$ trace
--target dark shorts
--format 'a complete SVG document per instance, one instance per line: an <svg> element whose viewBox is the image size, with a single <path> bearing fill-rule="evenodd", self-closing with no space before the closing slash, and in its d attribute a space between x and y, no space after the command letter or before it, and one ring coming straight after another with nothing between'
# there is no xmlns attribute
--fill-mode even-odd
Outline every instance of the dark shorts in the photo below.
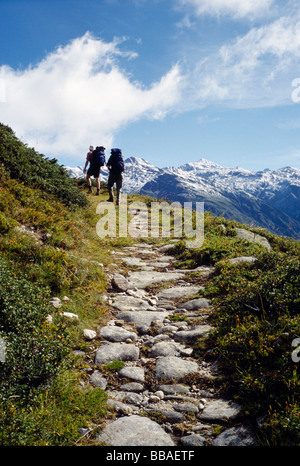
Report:
<svg viewBox="0 0 300 466"><path fill-rule="evenodd" d="M87 173L90 176L92 176L96 178L99 178L100 174L101 166L97 166L91 165L88 170Z"/></svg>
<svg viewBox="0 0 300 466"><path fill-rule="evenodd" d="M108 188L111 188L115 183L117 189L121 189L122 188L123 178L122 173L120 174L115 174L111 172L110 172L108 180Z"/></svg>

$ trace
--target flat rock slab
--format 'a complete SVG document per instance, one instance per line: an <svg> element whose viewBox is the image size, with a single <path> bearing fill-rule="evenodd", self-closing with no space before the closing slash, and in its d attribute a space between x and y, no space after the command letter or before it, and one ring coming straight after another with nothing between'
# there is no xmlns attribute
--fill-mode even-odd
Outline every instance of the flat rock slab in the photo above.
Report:
<svg viewBox="0 0 300 466"><path fill-rule="evenodd" d="M198 325L200 326L191 327L190 329L179 331L174 335L174 340L180 342L178 341L184 342L191 345L195 343L198 339L203 338L208 336L209 334L213 329L214 328L209 325Z"/></svg>
<svg viewBox="0 0 300 466"><path fill-rule="evenodd" d="M127 279L131 287L135 287L139 289L143 289L150 285L156 284L158 283L180 279L184 277L184 273L178 272L170 272L148 271L138 271L134 272L130 272Z"/></svg>
<svg viewBox="0 0 300 466"><path fill-rule="evenodd" d="M171 341L160 341L162 342L155 343L149 351L149 357L154 358L162 356L180 356L181 352L179 351L185 348L181 344Z"/></svg>
<svg viewBox="0 0 300 466"><path fill-rule="evenodd" d="M209 403L204 409L199 417L199 419L210 422L219 421L227 421L235 419L239 414L241 410L241 406L234 402L230 402L225 400L214 400Z"/></svg>
<svg viewBox="0 0 300 466"><path fill-rule="evenodd" d="M127 366L123 368L122 368L118 373L120 377L123 377L128 378L135 381L136 382L144 382L145 378L145 372L143 368L136 366Z"/></svg>
<svg viewBox="0 0 300 466"><path fill-rule="evenodd" d="M112 301L112 306L117 309L121 311L145 309L155 309L147 301L137 297L125 295L118 295L120 296L115 296Z"/></svg>
<svg viewBox="0 0 300 466"><path fill-rule="evenodd" d="M181 384L177 384L167 385L162 384L157 387L158 389L164 392L164 394L169 395L185 394L189 394L189 387L185 385Z"/></svg>
<svg viewBox="0 0 300 466"><path fill-rule="evenodd" d="M130 267L131 266L137 267L141 270L146 271L150 271L154 270L154 266L150 266L147 262L139 258L130 257L126 257L121 259Z"/></svg>
<svg viewBox="0 0 300 466"><path fill-rule="evenodd" d="M138 382L130 382L128 383L122 384L119 388L124 391L135 392L142 392L144 389L143 385Z"/></svg>
<svg viewBox="0 0 300 466"><path fill-rule="evenodd" d="M194 299L180 305L181 308L188 310L195 310L199 309L210 308L210 303L208 299L204 298L196 298L198 299Z"/></svg>
<svg viewBox="0 0 300 466"><path fill-rule="evenodd" d="M138 324L142 324L151 325L151 322L156 320L161 321L163 321L169 314L168 312L160 311L156 312L154 311L124 311L126 312L122 312L117 315L117 319L123 320L127 322Z"/></svg>
<svg viewBox="0 0 300 466"><path fill-rule="evenodd" d="M199 446L204 446L206 442L206 438L198 434L191 434L181 438L180 441L181 445L188 447Z"/></svg>
<svg viewBox="0 0 300 466"><path fill-rule="evenodd" d="M239 427L234 427L227 429L217 436L213 443L214 446L253 446L257 444L257 442L252 429L246 426L241 426Z"/></svg>
<svg viewBox="0 0 300 466"><path fill-rule="evenodd" d="M151 262L161 262L165 263L174 261L175 260L174 256L171 256L163 255L155 259L150 261Z"/></svg>
<svg viewBox="0 0 300 466"><path fill-rule="evenodd" d="M136 333L132 332L129 331L121 327L117 326L106 326L101 328L99 332L99 336L109 341L114 342L126 342L126 340L131 339L132 341L136 341L137 337Z"/></svg>
<svg viewBox="0 0 300 466"><path fill-rule="evenodd" d="M190 412L194 413L198 413L199 411L198 407L195 404L188 402L184 403L182 403L180 404L174 405L174 409L177 411L186 413Z"/></svg>
<svg viewBox="0 0 300 466"><path fill-rule="evenodd" d="M238 265L244 263L249 263L251 264L257 261L258 260L254 257L252 256L240 256L235 258L229 259L229 262L232 264Z"/></svg>
<svg viewBox="0 0 300 466"><path fill-rule="evenodd" d="M204 288L199 286L198 287L194 286L176 286L178 287L174 287L163 290L157 294L158 299L159 298L170 299L175 299L189 296L196 295L199 291L199 290Z"/></svg>
<svg viewBox="0 0 300 466"><path fill-rule="evenodd" d="M272 248L268 240L264 237L258 234L251 232L248 230L236 228L237 237L244 240L262 245L270 251Z"/></svg>
<svg viewBox="0 0 300 466"><path fill-rule="evenodd" d="M90 383L101 389L105 390L107 385L107 379L104 377L103 377L102 373L96 370L93 373L90 377Z"/></svg>
<svg viewBox="0 0 300 466"><path fill-rule="evenodd" d="M164 357L159 357L156 362L156 378L160 380L173 379L179 379L189 374L198 370L198 364L195 362L183 359L178 357L172 356L168 356Z"/></svg>
<svg viewBox="0 0 300 466"><path fill-rule="evenodd" d="M137 415L131 415L133 416L122 417L108 425L97 438L98 442L103 442L108 446L176 446L171 438L163 429L160 425L146 417L142 417Z"/></svg>
<svg viewBox="0 0 300 466"><path fill-rule="evenodd" d="M139 349L135 345L119 343L112 343L105 345L101 346L96 352L95 360L95 364L106 364L117 360L124 361L136 361L139 357Z"/></svg>

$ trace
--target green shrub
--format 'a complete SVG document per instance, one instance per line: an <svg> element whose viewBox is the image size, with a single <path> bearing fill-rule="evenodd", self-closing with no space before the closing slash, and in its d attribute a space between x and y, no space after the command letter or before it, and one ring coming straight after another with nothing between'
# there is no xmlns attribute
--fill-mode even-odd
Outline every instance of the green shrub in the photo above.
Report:
<svg viewBox="0 0 300 466"><path fill-rule="evenodd" d="M16 179L33 188L38 188L49 194L53 194L65 204L69 206L78 205L83 206L87 206L87 200L83 193L77 188L76 183L68 174L64 167L59 165L56 159L50 160L43 155L38 153L33 149L29 148L17 138L9 127L0 123L0 163L7 173L12 179Z"/></svg>
<svg viewBox="0 0 300 466"><path fill-rule="evenodd" d="M292 428L299 419L299 377L291 356L292 350L292 341L300 335L300 298L299 294L300 284L300 257L276 252L259 254L255 264L231 265L225 261L217 265L216 275L205 293L214 299L217 310L213 317L217 325L215 354L219 356L219 362L228 375L226 388L234 391L248 409L252 416L271 413L266 419L264 426L264 442L275 445L300 444L300 431ZM294 417L289 419L285 418L287 412Z"/></svg>
<svg viewBox="0 0 300 466"><path fill-rule="evenodd" d="M6 233L17 225L17 222L10 218L6 216L0 211L0 234L2 234Z"/></svg>
<svg viewBox="0 0 300 466"><path fill-rule="evenodd" d="M67 337L65 325L62 320L50 325L47 321L47 316L51 311L47 304L48 297L44 291L24 278L20 277L0 258L0 333L5 342L6 347L5 356L5 362L0 364L0 393L3 399L15 394L26 394L33 388L45 383L56 374L61 362L68 352Z"/></svg>
<svg viewBox="0 0 300 466"><path fill-rule="evenodd" d="M58 376L50 387L43 391L38 391L31 397L30 405L20 398L12 398L0 403L0 416L1 420L0 439L1 446L70 446L78 442L84 446L86 438L80 439L79 428L91 428L92 434L96 435L95 425L100 424L107 411L106 400L107 396L103 390L89 386L78 388L79 380L75 373L64 371Z"/></svg>

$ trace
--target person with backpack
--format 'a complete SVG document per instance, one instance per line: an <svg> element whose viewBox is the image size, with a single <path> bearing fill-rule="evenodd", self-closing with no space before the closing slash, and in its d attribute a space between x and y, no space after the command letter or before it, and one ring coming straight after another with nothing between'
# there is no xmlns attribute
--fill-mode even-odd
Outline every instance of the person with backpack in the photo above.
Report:
<svg viewBox="0 0 300 466"><path fill-rule="evenodd" d="M92 188L91 175L96 179L96 183L97 189L96 195L100 195L100 174L101 168L105 163L105 148L102 146L97 146L96 149L91 145L87 154L86 163L83 171L85 175L88 163L91 163L87 172L87 183L89 192L92 192Z"/></svg>
<svg viewBox="0 0 300 466"><path fill-rule="evenodd" d="M123 173L125 168L121 149L113 148L115 149L111 149L111 154L109 159L107 163L107 167L109 171L108 183L108 187L109 197L108 202L114 202L113 193L113 187L116 183L116 190L117 194L116 205L119 205L120 199L120 194L123 183Z"/></svg>

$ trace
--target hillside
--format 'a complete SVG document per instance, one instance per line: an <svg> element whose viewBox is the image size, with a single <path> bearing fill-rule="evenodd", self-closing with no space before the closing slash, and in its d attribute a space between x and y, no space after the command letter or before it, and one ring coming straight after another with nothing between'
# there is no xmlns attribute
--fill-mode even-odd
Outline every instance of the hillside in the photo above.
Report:
<svg viewBox="0 0 300 466"><path fill-rule="evenodd" d="M254 226L265 228L276 234L292 237L296 239L300 239L300 172L295 169L288 167L277 170L267 170L255 172L238 167L234 169L224 167L204 159L177 167L168 167L160 169L140 158L131 157L126 160L126 168L124 180L124 191L128 193L137 193L171 201L178 201L182 203L186 201L205 202L205 210L232 220L236 220ZM72 176L82 176L82 169L67 169ZM103 170L103 179L107 180L107 171Z"/></svg>
<svg viewBox="0 0 300 466"><path fill-rule="evenodd" d="M0 152L0 335L6 346L5 361L0 362L0 445L95 445L105 423L119 416L107 402L111 388L120 392L116 370L120 371L123 361L97 365L95 357L100 355L101 342L108 323L118 315L115 300L120 297L122 304L135 293L141 297L136 300L144 305L146 295L152 301L153 313L157 302L154 298L168 286L168 282L152 284L144 290L134 291L138 282L133 282L127 292L113 289L111 278L117 272L130 281L139 266L151 268L151 254L147 261L142 249L151 248L155 254L160 246L167 245L172 274L178 273L178 286L189 285L199 289L194 298L210 301L213 311L205 312L205 324L215 328L209 339L198 338L184 348L183 358L193 352L193 363L199 364L203 370L216 362L223 375L203 380L198 373L185 382L242 405L245 418L255 431L258 445L299 445L299 367L297 345L300 333L300 295L300 242L205 212L205 240L200 249L187 249L185 239L143 237L99 238L95 232L99 217L95 208L108 198L104 188L99 197L86 193L85 183L70 178L63 167L28 148L16 138L11 129L1 125ZM203 323L204 315L195 316L187 315L182 310L182 299L177 299L169 311L168 318L173 328L180 323L194 327ZM181 423L168 427L176 439L186 435L190 422L197 422L198 417L189 412ZM139 348L151 370L154 361L147 359L147 351L153 350L145 334L138 336ZM108 389L90 383L90 375L99 376L100 369L108 382ZM127 197L130 207L136 200L149 207L153 198L132 194ZM222 422L214 422L209 437L214 438L225 430ZM157 412L150 414L144 414L166 429L164 416ZM154 396L154 380L152 376L145 379L145 388ZM159 329L153 326L149 340L159 335ZM158 271L167 266L156 255ZM245 262L235 264L239 257L249 258ZM204 269L213 272L205 276L201 274ZM87 338L94 331L98 337ZM118 318L116 327L124 325ZM131 400L139 398L132 393Z"/></svg>

